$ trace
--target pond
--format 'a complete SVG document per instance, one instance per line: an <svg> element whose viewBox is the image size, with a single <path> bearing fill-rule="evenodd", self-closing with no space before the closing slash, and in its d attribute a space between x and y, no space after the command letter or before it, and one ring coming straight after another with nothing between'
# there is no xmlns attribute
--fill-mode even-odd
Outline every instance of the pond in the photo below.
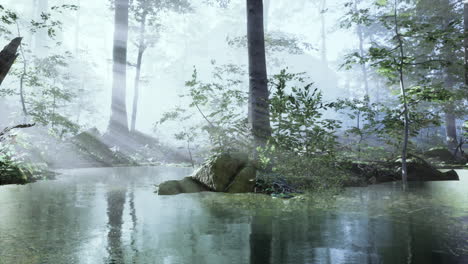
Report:
<svg viewBox="0 0 468 264"><path fill-rule="evenodd" d="M171 179L179 179L191 173L191 168L163 167L136 167L132 168L101 168L66 170L53 181L43 181L25 185L0 186L0 263L201 263L282 263L359 263L408 263L421 264L468 263L468 171L458 171L462 181L448 182L411 183L409 192L403 193L397 183L376 185L366 188L349 188L342 194L324 203L309 199L296 198L291 200L274 199L264 195L233 195L209 193L156 196L154 184Z"/></svg>

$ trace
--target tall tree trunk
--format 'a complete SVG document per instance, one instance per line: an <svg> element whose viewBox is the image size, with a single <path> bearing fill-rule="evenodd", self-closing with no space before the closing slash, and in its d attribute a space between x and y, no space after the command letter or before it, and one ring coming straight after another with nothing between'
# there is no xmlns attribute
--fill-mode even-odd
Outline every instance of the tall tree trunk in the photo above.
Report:
<svg viewBox="0 0 468 264"><path fill-rule="evenodd" d="M451 112L453 111L453 107L448 106L445 110L445 123L446 135L447 147L453 152L454 152L458 145L457 137L456 124L456 120L455 115Z"/></svg>
<svg viewBox="0 0 468 264"><path fill-rule="evenodd" d="M8 45L6 45L0 53L0 86L1 84L8 73L12 65L18 56L19 56L18 52L19 46L20 48L22 38L21 37L17 37L12 40Z"/></svg>
<svg viewBox="0 0 468 264"><path fill-rule="evenodd" d="M448 149L454 153L458 145L457 137L456 122L456 118L454 114L455 106L453 101L445 105L444 109L445 115L445 123L446 137L446 141ZM446 68L445 77L445 83L446 89L453 90L454 82L453 77L448 68ZM453 56L449 55L449 61L453 61Z"/></svg>
<svg viewBox="0 0 468 264"><path fill-rule="evenodd" d="M249 111L248 115L252 130L256 146L264 146L271 135L269 104L269 94L267 82L267 75L265 53L265 47L263 17L263 5L262 0L247 0L247 31L248 43L249 77Z"/></svg>
<svg viewBox="0 0 468 264"><path fill-rule="evenodd" d="M112 140L118 139L119 136L126 136L128 133L128 125L126 105L126 75L127 53L128 31L128 22L129 0L115 0L115 21L114 30L113 53L113 74L112 91L111 114L107 132Z"/></svg>
<svg viewBox="0 0 468 264"><path fill-rule="evenodd" d="M465 84L468 85L468 3L464 3L464 53L465 77Z"/></svg>
<svg viewBox="0 0 468 264"><path fill-rule="evenodd" d="M364 35L362 30L362 26L358 23L356 30L357 36L358 34L359 46L359 53L362 58L365 55L364 46ZM364 62L361 65L361 70L363 78L364 87L365 95L369 97L369 88L368 75L367 66ZM357 3L358 5L358 0L354 0L354 11L357 12L358 10Z"/></svg>
<svg viewBox="0 0 468 264"><path fill-rule="evenodd" d="M403 64L404 60L404 52L403 41L401 35L399 31L398 20L398 1L400 0L395 0L394 11L395 34L398 42L399 52L399 62L398 69L400 86L401 94L403 101L404 128L404 133L402 151L402 157L401 155L402 165L401 169L402 171L402 177L403 189L406 190L407 188L407 179L408 175L407 168L407 152L409 137L409 111L407 102L407 98L404 80Z"/></svg>
<svg viewBox="0 0 468 264"><path fill-rule="evenodd" d="M326 0L321 0L320 6L320 10L321 32L321 55L322 63L328 67L327 48L326 35L326 26L325 15L327 7L326 6Z"/></svg>
<svg viewBox="0 0 468 264"><path fill-rule="evenodd" d="M138 48L138 54L136 68L136 73L134 83L134 90L133 103L131 121L131 131L133 132L135 131L137 112L138 108L139 94L139 87L141 71L141 67L143 54L146 48L144 39L146 23L146 13L144 13L142 17L142 20L140 24L140 32Z"/></svg>
<svg viewBox="0 0 468 264"><path fill-rule="evenodd" d="M456 118L454 114L455 110L455 101L451 100L452 101L448 102L444 108L445 116L445 121L446 135L447 147L454 153L458 146L456 124ZM444 78L445 88L453 92L455 84L454 75L450 66L446 66L444 69ZM447 30L449 30L451 19L445 15L446 9L451 10L451 0L445 0L443 4L441 15L442 19L441 23L447 27ZM456 61L456 55L453 48L445 45L442 50L444 56L447 61ZM465 12L468 12L466 9Z"/></svg>

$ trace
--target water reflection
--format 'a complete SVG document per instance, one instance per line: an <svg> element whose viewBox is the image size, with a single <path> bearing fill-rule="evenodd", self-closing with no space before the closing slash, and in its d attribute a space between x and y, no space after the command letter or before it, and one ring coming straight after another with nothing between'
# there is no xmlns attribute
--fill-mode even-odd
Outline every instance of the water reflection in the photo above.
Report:
<svg viewBox="0 0 468 264"><path fill-rule="evenodd" d="M250 244L250 264L271 264L271 258L272 252L271 253L272 234L272 220L271 216L263 215L256 215L252 217L251 223Z"/></svg>
<svg viewBox="0 0 468 264"><path fill-rule="evenodd" d="M107 250L109 255L107 263L122 263L123 258L122 237L123 213L126 195L126 190L122 189L118 189L116 190L112 190L107 193L107 204L108 228L108 232L107 236L108 242Z"/></svg>
<svg viewBox="0 0 468 264"><path fill-rule="evenodd" d="M185 177L191 172L191 168L116 168L112 169L91 169L68 171L56 181L42 182L21 186L0 186L0 264L19 263L244 263L286 264L293 263L354 264L406 263L419 264L468 264L468 177L460 182L445 182L413 184L409 193L402 194L398 185L389 184L363 188L350 189L329 208L321 209L305 204L295 208L292 203L285 207L282 201L262 196L245 196L210 194L187 194L165 197L155 195L153 185L165 180Z"/></svg>

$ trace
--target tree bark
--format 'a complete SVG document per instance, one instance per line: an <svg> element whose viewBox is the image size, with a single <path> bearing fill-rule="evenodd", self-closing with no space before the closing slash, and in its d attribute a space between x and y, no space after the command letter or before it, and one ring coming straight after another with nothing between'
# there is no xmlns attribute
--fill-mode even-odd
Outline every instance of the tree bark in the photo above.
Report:
<svg viewBox="0 0 468 264"><path fill-rule="evenodd" d="M14 38L7 46L6 45L0 53L0 86L1 84L8 73L12 65L18 56L19 56L18 52L19 46L20 48L22 38L20 37L16 37L18 38Z"/></svg>
<svg viewBox="0 0 468 264"><path fill-rule="evenodd" d="M144 13L140 25L140 32L138 48L138 54L136 68L136 73L134 83L134 90L133 103L131 121L131 131L133 132L135 131L138 106L139 96L139 87L141 71L141 67L143 54L146 48L144 39L146 24L146 13Z"/></svg>
<svg viewBox="0 0 468 264"><path fill-rule="evenodd" d="M326 5L326 0L321 0L320 6L320 10L321 32L321 55L322 63L328 67L327 49L326 34L326 23L325 19Z"/></svg>
<svg viewBox="0 0 468 264"><path fill-rule="evenodd" d="M468 3L464 3L464 59L465 73L464 71L465 77L465 84L468 85Z"/></svg>
<svg viewBox="0 0 468 264"><path fill-rule="evenodd" d="M402 177L403 189L406 190L407 188L408 177L407 166L407 152L409 137L409 111L407 101L406 91L405 87L403 67L404 53L403 41L399 31L398 22L398 0L395 0L394 11L395 34L398 42L399 52L399 62L398 69L400 86L401 94L403 100L404 122L404 133L402 151L402 157L401 155L402 165L401 169L402 171Z"/></svg>
<svg viewBox="0 0 468 264"><path fill-rule="evenodd" d="M446 141L448 149L454 153L458 145L456 125L456 117L454 114L455 107L454 106L454 102L452 101L445 105L444 109L445 115L445 123L446 137ZM447 89L452 90L453 84L454 86L454 81L450 72L446 68L445 79L445 85Z"/></svg>
<svg viewBox="0 0 468 264"><path fill-rule="evenodd" d="M445 114L445 123L446 135L447 147L448 147L450 151L455 152L456 149L458 145L457 137L456 124L456 120L455 115L452 114L450 109L446 109Z"/></svg>
<svg viewBox="0 0 468 264"><path fill-rule="evenodd" d="M114 141L119 136L124 136L128 134L128 123L126 105L126 75L127 53L128 31L128 22L129 0L115 0L115 12L113 50L113 74L112 91L111 114L107 132Z"/></svg>
<svg viewBox="0 0 468 264"><path fill-rule="evenodd" d="M262 0L247 0L247 26L248 48L249 74L249 111L248 115L256 146L264 146L271 135L269 104L269 94L267 82L267 76L265 52L264 27L263 14L263 5Z"/></svg>
<svg viewBox="0 0 468 264"><path fill-rule="evenodd" d="M361 57L364 57L365 53L364 48L364 35L362 30L362 26L358 23L356 30L357 36L358 34L359 44L359 52ZM365 95L369 97L369 88L368 75L367 66L364 62L361 65L361 70L363 77ZM359 0L355 0L354 3L354 11L357 12L358 10L357 5Z"/></svg>

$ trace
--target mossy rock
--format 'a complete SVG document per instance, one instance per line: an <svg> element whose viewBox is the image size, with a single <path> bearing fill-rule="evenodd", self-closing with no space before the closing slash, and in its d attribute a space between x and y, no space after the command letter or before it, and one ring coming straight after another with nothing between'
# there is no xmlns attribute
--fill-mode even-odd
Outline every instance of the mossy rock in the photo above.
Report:
<svg viewBox="0 0 468 264"><path fill-rule="evenodd" d="M242 193L253 192L256 182L256 168L252 165L247 165L247 166L241 169L240 171L233 180L230 185L226 188L226 192L231 193Z"/></svg>
<svg viewBox="0 0 468 264"><path fill-rule="evenodd" d="M158 188L158 194L161 195L174 195L182 193L195 193L207 191L210 191L210 189L202 184L198 182L191 177L186 177L182 180L178 181L177 180L167 181L160 184Z"/></svg>
<svg viewBox="0 0 468 264"><path fill-rule="evenodd" d="M431 159L438 161L447 163L451 163L456 162L456 160L454 156L448 149L444 148L431 148L430 150L426 151L423 155L428 158Z"/></svg>
<svg viewBox="0 0 468 264"><path fill-rule="evenodd" d="M441 172L423 159L414 155L409 155L407 161L408 181L436 181L455 180L459 180L458 174L453 170L445 173ZM397 159L395 162L397 163L397 167L396 172L400 180L401 178L401 159Z"/></svg>
<svg viewBox="0 0 468 264"><path fill-rule="evenodd" d="M255 187L256 172L256 168L253 163L249 161L248 155L241 153L224 153L222 154L216 155L207 160L191 177L187 177L180 181L171 181L165 182L159 185L159 194L163 195L183 193L190 193L204 191L208 190L216 192L241 193L253 192Z"/></svg>

